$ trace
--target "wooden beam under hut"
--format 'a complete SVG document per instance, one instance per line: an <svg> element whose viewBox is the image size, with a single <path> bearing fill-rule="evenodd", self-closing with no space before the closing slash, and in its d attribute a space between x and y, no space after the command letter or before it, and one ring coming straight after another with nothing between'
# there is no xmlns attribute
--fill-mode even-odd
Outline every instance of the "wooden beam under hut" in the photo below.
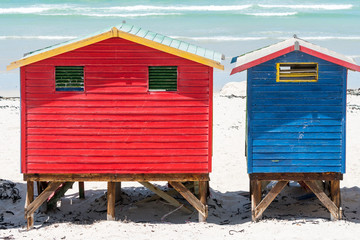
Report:
<svg viewBox="0 0 360 240"><path fill-rule="evenodd" d="M152 184L148 182L138 182L141 184L168 202L172 205L176 207L181 207L180 209L189 214L193 212L185 206L174 198L168 194L158 188Z"/></svg>
<svg viewBox="0 0 360 240"><path fill-rule="evenodd" d="M177 192L185 198L199 213L199 221L205 221L208 215L208 208L206 204L208 189L209 174L24 174L24 178L28 183L27 199L25 209L25 217L28 222L28 229L32 227L34 222L33 213L61 186L66 186L63 191L58 191L59 196L64 194L67 189L71 186L73 182L79 182L79 197L83 197L84 193L83 182L88 181L104 181L108 182L107 201L107 220L115 220L115 204L117 197L116 192L119 192L121 188L120 182L125 181L135 181L139 182L161 197L175 206L179 206L183 205L174 198L149 183L151 181L166 181L170 183ZM48 182L48 186L34 200L34 189L33 187L34 181L41 182ZM187 188L181 182L194 182L199 180L199 199ZM189 213L193 212L184 205L181 209ZM54 199L53 204L57 201ZM70 182L67 184L63 184L66 182Z"/></svg>
<svg viewBox="0 0 360 240"><path fill-rule="evenodd" d="M81 199L85 199L85 188L84 183L85 182L81 181L79 183L79 198Z"/></svg>
<svg viewBox="0 0 360 240"><path fill-rule="evenodd" d="M25 217L27 220L28 229L30 229L33 225L34 221L33 216L34 212L48 199L50 195L52 195L57 188L63 183L59 182L51 182L45 190L33 201L25 207ZM29 200L31 197L31 187L28 186L28 190L27 197ZM31 181L28 181L28 184L31 185Z"/></svg>
<svg viewBox="0 0 360 240"><path fill-rule="evenodd" d="M206 221L206 220L208 216L208 207L206 203L206 196L207 192L206 191L207 187L203 187L199 188L199 191L203 191L200 194L200 200L194 196L195 195L180 182L176 182L170 181L172 182L169 182L173 187L175 189L196 209L199 213L199 216L201 213L201 218L200 216L199 221ZM202 183L200 183L200 185L205 185Z"/></svg>
<svg viewBox="0 0 360 240"><path fill-rule="evenodd" d="M27 181L27 191L25 203L25 211L34 200L34 182L32 181ZM28 215L25 215L25 219L27 220L27 229L29 229L33 227L34 223L34 214L32 213Z"/></svg>
<svg viewBox="0 0 360 240"><path fill-rule="evenodd" d="M340 205L341 200L340 197L340 181L342 178L342 174L334 173L257 173L249 175L250 179L250 188L252 212L252 220L257 221L261 218L263 213L276 197L290 181L298 181L305 187L313 192L325 207L330 211L332 219L338 220L342 218L342 213ZM262 197L262 183L266 181L277 181L277 183L263 199ZM326 193L326 187L324 187L323 181L329 181L330 185L330 197Z"/></svg>

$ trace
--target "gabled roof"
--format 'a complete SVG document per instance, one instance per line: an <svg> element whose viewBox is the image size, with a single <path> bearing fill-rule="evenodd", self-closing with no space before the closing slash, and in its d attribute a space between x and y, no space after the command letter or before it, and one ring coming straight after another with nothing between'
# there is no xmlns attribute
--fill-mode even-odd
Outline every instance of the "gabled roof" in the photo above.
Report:
<svg viewBox="0 0 360 240"><path fill-rule="evenodd" d="M209 66L223 70L224 66L220 62L225 58L222 54L178 40L128 24L122 23L120 26L109 28L91 35L69 41L32 52L26 55L22 58L14 62L7 66L7 70L9 70L36 62L45 59L67 52L105 40L110 38L117 37L121 38L143 45L168 53L184 58Z"/></svg>
<svg viewBox="0 0 360 240"><path fill-rule="evenodd" d="M294 36L295 37L269 46L233 58L231 62L232 63L236 62L236 66L232 70L231 75L245 70L278 57L296 50L300 51L319 58L342 66L354 71L360 71L360 67L353 59L343 55L322 47L310 43Z"/></svg>

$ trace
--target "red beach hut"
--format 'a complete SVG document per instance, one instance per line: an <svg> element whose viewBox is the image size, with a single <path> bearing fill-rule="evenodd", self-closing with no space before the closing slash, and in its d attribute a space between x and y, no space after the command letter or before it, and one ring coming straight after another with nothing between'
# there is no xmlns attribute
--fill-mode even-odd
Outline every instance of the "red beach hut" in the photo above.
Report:
<svg viewBox="0 0 360 240"><path fill-rule="evenodd" d="M212 134L212 102L213 68L224 69L220 62L224 56L219 53L137 27L125 24L92 35L49 47L29 53L21 59L10 64L8 70L20 67L21 83L21 170L28 185L26 214L29 228L33 223L33 213L63 182L108 181L108 219L114 219L114 206L115 182L128 181L138 181L151 188L149 181L168 181L177 190L199 211L199 215L203 220L207 218L206 201L206 186L211 170ZM200 181L200 200L194 197L181 183L185 181ZM51 183L33 202L33 181L47 181Z"/></svg>

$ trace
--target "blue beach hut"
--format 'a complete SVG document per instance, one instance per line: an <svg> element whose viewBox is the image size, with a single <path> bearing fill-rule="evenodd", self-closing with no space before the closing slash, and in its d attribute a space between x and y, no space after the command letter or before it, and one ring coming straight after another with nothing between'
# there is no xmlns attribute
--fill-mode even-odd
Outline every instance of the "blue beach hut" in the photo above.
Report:
<svg viewBox="0 0 360 240"><path fill-rule="evenodd" d="M250 179L252 206L252 218L255 222L290 180L296 181L312 190L315 194L329 210L333 218L341 219L340 196L340 181L345 170L346 102L347 70L360 71L360 68L353 59L295 37L294 38L233 58L231 62L236 64L231 74L247 70L247 129L246 150L248 171ZM278 181L265 198L261 197L261 184L267 181ZM329 197L325 193L325 187L329 187L330 193Z"/></svg>

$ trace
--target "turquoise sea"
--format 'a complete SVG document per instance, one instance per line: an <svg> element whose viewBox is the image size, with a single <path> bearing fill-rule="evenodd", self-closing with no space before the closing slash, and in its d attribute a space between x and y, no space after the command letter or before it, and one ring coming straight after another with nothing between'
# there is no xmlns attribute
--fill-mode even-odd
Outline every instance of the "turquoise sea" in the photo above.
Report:
<svg viewBox="0 0 360 240"><path fill-rule="evenodd" d="M179 1L161 0L152 1L140 0L103 1L99 0L0 0L0 96L19 96L19 69L7 72L6 67L9 63L22 57L24 53L95 32L111 26L117 25L123 21L156 32L193 43L225 54L225 71L215 71L214 81L215 90L219 90L228 81L243 81L246 77L245 73L229 76L232 65L229 64L231 57L269 45L291 37L295 34L299 37L314 43L354 58L360 65L360 0L260 0L256 1L244 0L224 0L220 1L186 0ZM360 88L360 73L349 72L349 88Z"/></svg>

